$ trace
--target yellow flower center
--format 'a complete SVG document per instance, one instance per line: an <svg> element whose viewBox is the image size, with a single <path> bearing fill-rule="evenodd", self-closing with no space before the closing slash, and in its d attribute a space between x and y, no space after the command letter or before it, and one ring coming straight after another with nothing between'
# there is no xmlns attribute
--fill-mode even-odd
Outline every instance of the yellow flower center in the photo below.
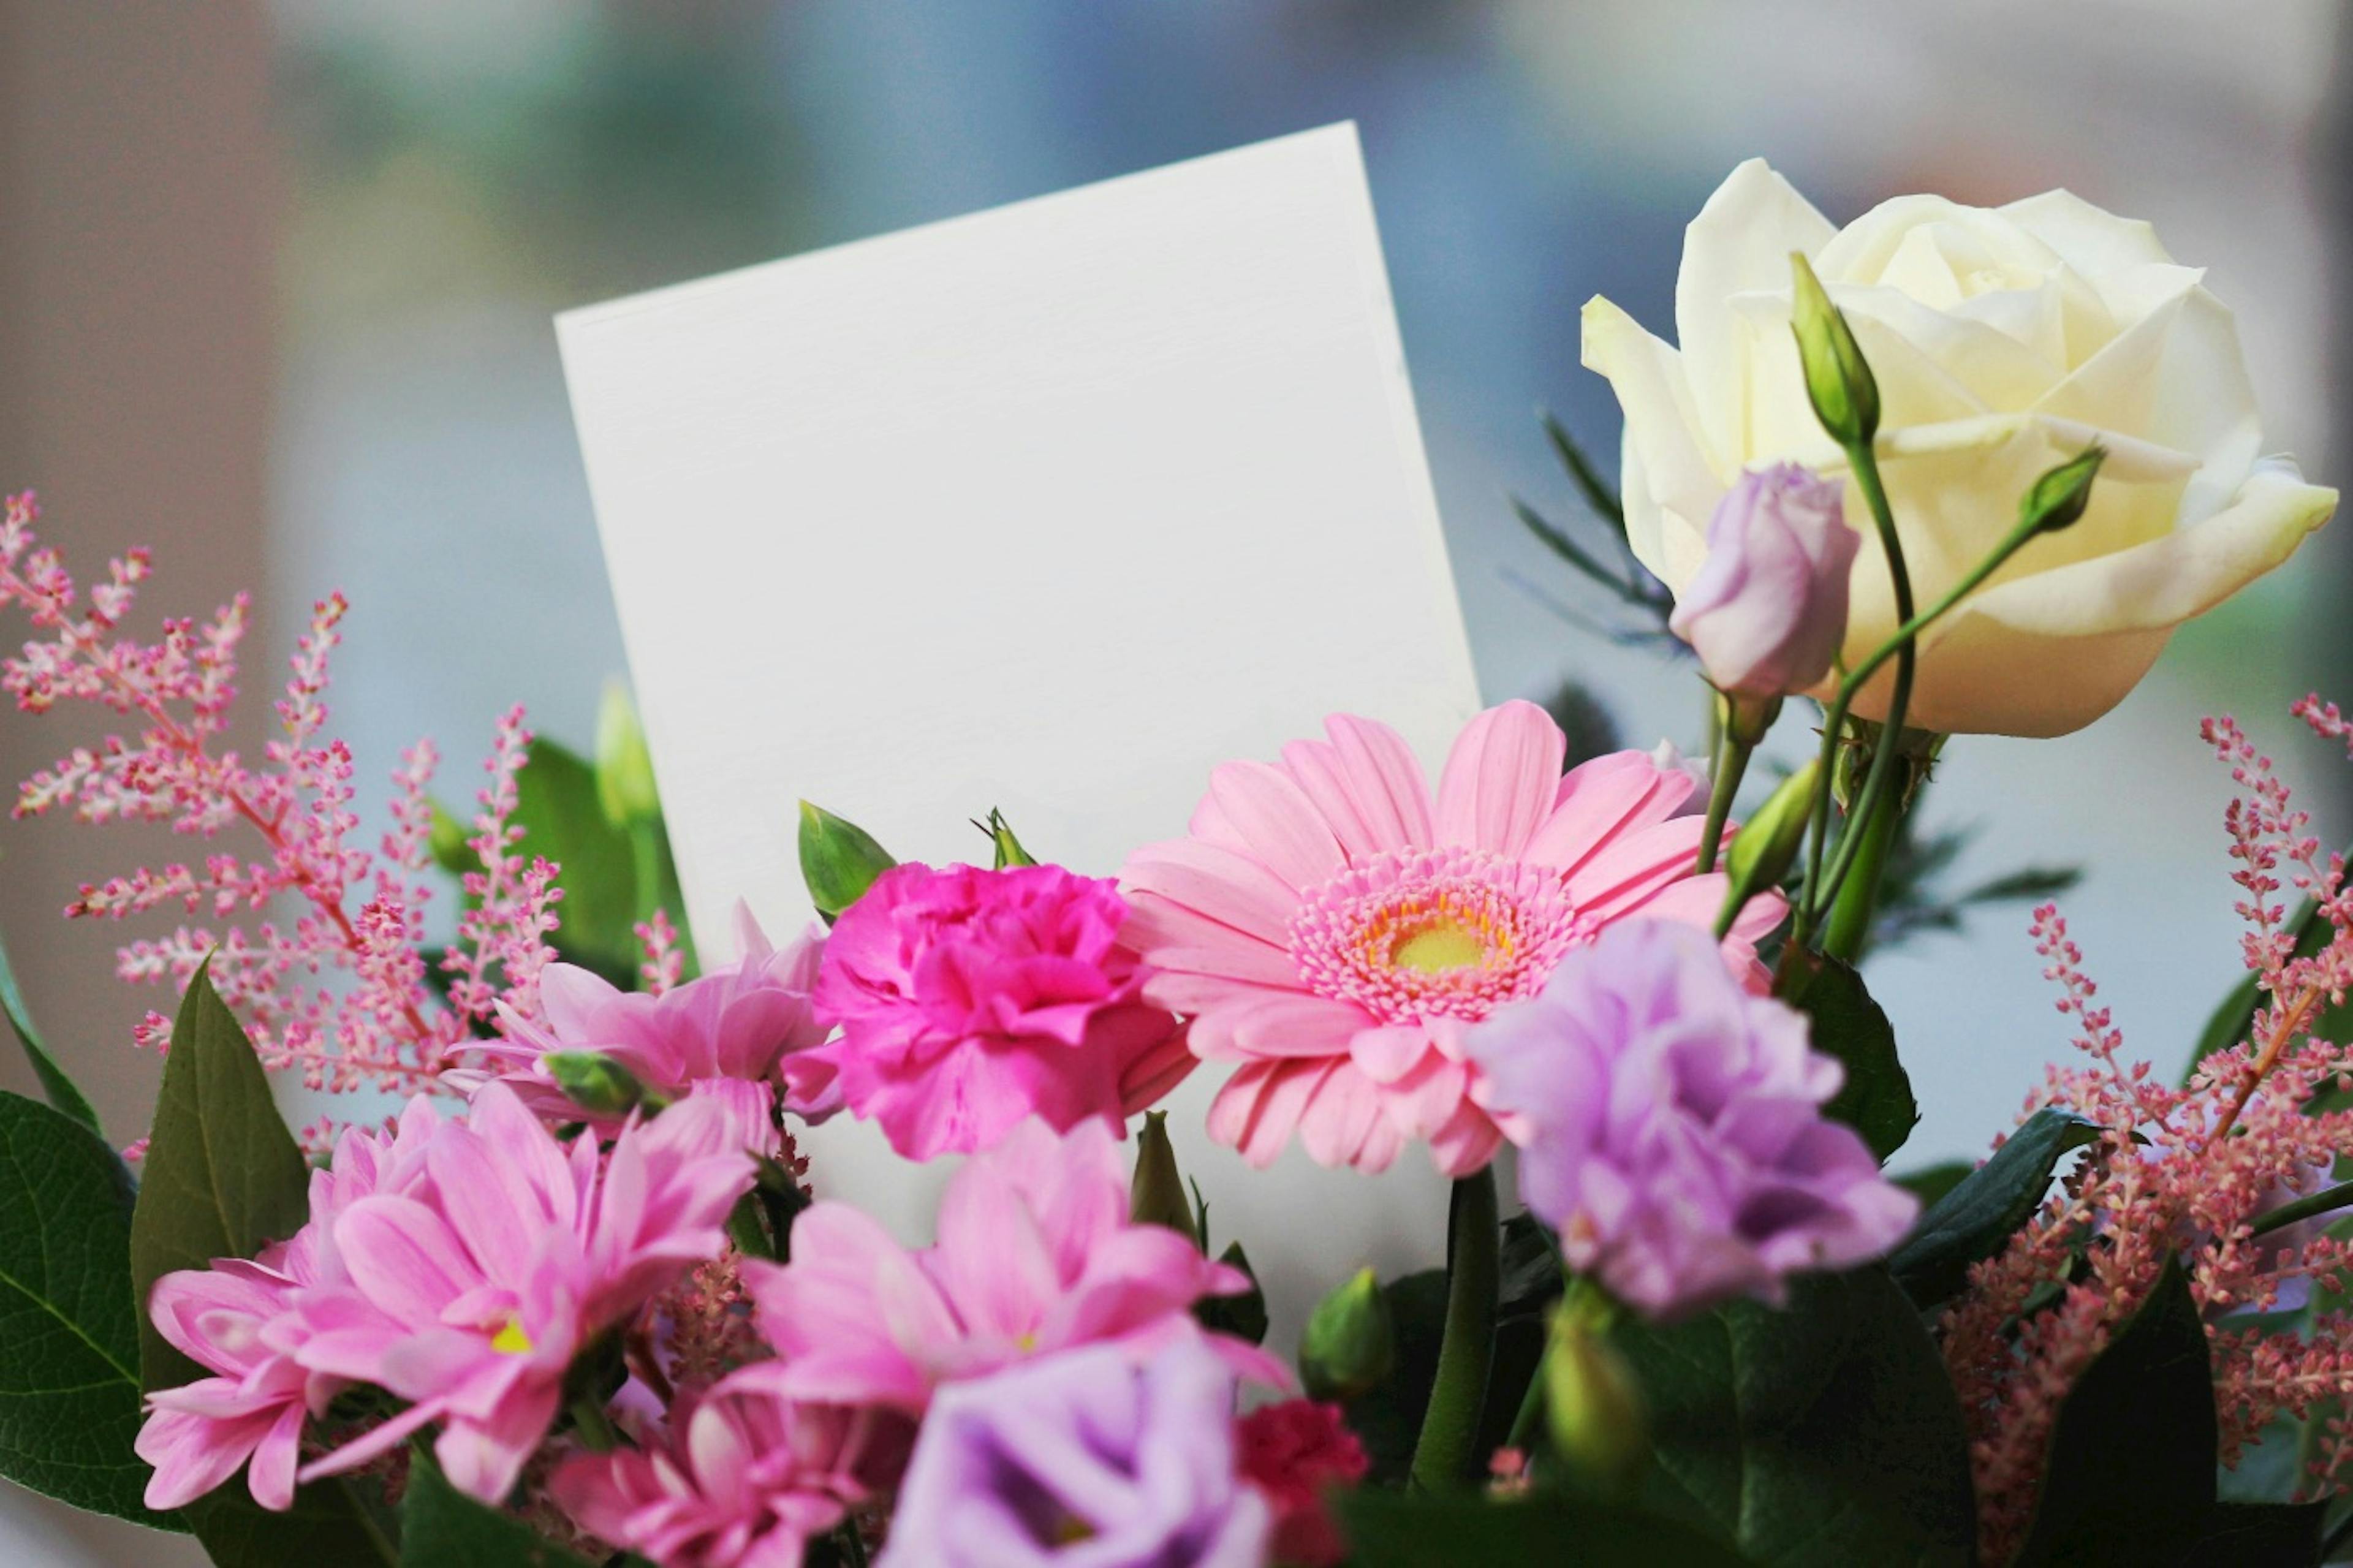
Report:
<svg viewBox="0 0 2353 1568"><path fill-rule="evenodd" d="M491 1346L496 1352L508 1354L528 1353L534 1349L533 1342L522 1328L518 1320L512 1319L491 1338Z"/></svg>
<svg viewBox="0 0 2353 1568"><path fill-rule="evenodd" d="M1391 949L1391 963L1424 974L1440 974L1480 966L1488 959L1486 934L1450 920L1441 920L1401 937Z"/></svg>

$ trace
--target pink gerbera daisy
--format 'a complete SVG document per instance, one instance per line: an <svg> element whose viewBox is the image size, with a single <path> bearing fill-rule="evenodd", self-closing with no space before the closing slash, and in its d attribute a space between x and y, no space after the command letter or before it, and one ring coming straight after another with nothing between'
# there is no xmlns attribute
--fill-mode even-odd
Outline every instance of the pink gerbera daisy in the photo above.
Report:
<svg viewBox="0 0 2353 1568"><path fill-rule="evenodd" d="M1604 755L1562 775L1566 737L1540 707L1514 700L1478 715L1454 743L1434 796L1404 739L1380 723L1345 715L1327 720L1328 742L1294 742L1276 766L1245 760L1219 767L1185 838L1145 847L1132 855L1122 876L1134 910L1124 933L1152 970L1146 998L1192 1018L1190 1046L1203 1059L1241 1062L1210 1110L1210 1134L1262 1167L1294 1133L1319 1163L1385 1169L1408 1140L1427 1140L1440 1172L1457 1177L1482 1167L1504 1135L1483 1104L1484 1082L1461 1046L1464 1030L1498 1005L1536 994L1566 952L1630 915L1711 926L1725 897L1725 878L1693 874L1704 823L1690 812L1696 781L1638 751ZM1754 969L1753 943L1782 918L1779 899L1752 900L1725 946L1736 971Z"/></svg>

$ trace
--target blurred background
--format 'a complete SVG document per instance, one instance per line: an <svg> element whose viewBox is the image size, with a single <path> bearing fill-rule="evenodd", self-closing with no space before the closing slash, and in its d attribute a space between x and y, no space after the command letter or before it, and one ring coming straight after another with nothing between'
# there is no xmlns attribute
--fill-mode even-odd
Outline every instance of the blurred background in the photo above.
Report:
<svg viewBox="0 0 2353 1568"><path fill-rule="evenodd" d="M1836 222L1909 190L1992 205L2060 184L2156 228L2238 313L2273 447L2339 484L2353 453L2342 376L2353 231L2341 7L2314 0L2227 7L2185 0L1988 0L1968 7L1678 0L688 0L0 1L0 485L42 490L48 534L84 564L147 541L161 568L148 610L206 611L241 584L258 595L248 691L262 691L312 599L339 586L354 601L332 700L368 781L420 733L442 743L455 792L507 702L526 700L542 732L586 745L602 681L623 664L549 323L565 308L1345 119L1360 123L1407 349L1483 687L1491 701L1582 682L1630 744L1697 741L1701 711L1688 669L1574 625L1609 608L1520 530L1505 501L1515 491L1565 521L1578 509L1533 418L1546 405L1614 466L1619 416L1606 384L1577 367L1577 307L1599 291L1667 332L1682 227L1735 163L1766 154ZM1953 886L2033 866L2083 865L2066 909L2133 1049L2172 1069L2239 966L2220 817L2229 784L2195 737L2200 714L2229 708L2278 748L2329 839L2346 838L2350 773L2297 737L2285 703L2315 687L2353 702L2348 524L2338 522L2288 569L2179 636L2152 679L2097 726L2055 743L1967 739L1949 747L1926 813L1933 828L1977 827ZM2065 1041L2013 905L1877 956L1872 984L1895 1021L1927 1117L1899 1164L1980 1152ZM114 930L69 928L56 914L79 883L174 851L127 834L22 822L0 828L0 922L37 1013L121 1140L142 1131L158 1065L128 1044L148 995L109 981ZM18 1493L0 1495L0 1560L69 1563L196 1561L187 1542L80 1520ZM15 779L103 728L67 717L0 722L0 765Z"/></svg>

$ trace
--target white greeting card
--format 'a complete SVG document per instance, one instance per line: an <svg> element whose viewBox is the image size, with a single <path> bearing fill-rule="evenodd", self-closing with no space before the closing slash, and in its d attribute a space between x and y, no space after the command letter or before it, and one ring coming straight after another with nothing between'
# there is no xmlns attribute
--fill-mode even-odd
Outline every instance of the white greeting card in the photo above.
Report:
<svg viewBox="0 0 2353 1568"><path fill-rule="evenodd" d="M805 797L860 823L902 859L981 861L989 847L966 820L1000 807L1034 854L1109 876L1135 844L1180 834L1216 763L1268 757L1338 710L1392 722L1433 763L1477 701L1354 126L1340 125L565 314L557 331L610 575L695 932L708 958L724 958L728 910L742 898L778 936L810 919L796 861L796 801ZM1384 1179L1318 1171L1294 1152L1268 1177L1208 1146L1200 1119L1222 1068L1200 1069L1171 1102L1179 1158L1208 1194L1215 1237L1243 1240L1277 1304L1280 1351L1313 1289L1356 1262L1421 1263L1443 1229L1444 1187L1415 1151ZM870 1206L903 1236L922 1240L943 1167L905 1167L869 1126L839 1118L807 1139L821 1191Z"/></svg>

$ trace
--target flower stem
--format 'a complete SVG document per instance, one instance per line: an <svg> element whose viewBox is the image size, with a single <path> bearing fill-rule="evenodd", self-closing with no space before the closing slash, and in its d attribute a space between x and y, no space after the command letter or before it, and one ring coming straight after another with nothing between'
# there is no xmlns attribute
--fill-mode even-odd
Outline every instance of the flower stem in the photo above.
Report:
<svg viewBox="0 0 2353 1568"><path fill-rule="evenodd" d="M1468 1476L1488 1389L1500 1280L1500 1223L1496 1184L1492 1166L1454 1182L1450 1212L1448 1303L1435 1378L1410 1466L1411 1481L1421 1490L1440 1491L1456 1489Z"/></svg>
<svg viewBox="0 0 2353 1568"><path fill-rule="evenodd" d="M1900 789L1874 805L1869 818L1849 830L1859 835L1859 847L1838 887L1824 930L1822 952L1850 963L1858 961L1868 941L1881 879L1905 809Z"/></svg>
<svg viewBox="0 0 2353 1568"><path fill-rule="evenodd" d="M1754 749L1735 737L1727 725L1719 739L1715 752L1711 791L1696 866L1697 874L1705 875L1715 870L1724 827Z"/></svg>
<svg viewBox="0 0 2353 1568"><path fill-rule="evenodd" d="M609 1451L618 1446L618 1436L607 1415L602 1402L592 1394L584 1394L571 1402L570 1412L578 1436L585 1446L596 1453Z"/></svg>

